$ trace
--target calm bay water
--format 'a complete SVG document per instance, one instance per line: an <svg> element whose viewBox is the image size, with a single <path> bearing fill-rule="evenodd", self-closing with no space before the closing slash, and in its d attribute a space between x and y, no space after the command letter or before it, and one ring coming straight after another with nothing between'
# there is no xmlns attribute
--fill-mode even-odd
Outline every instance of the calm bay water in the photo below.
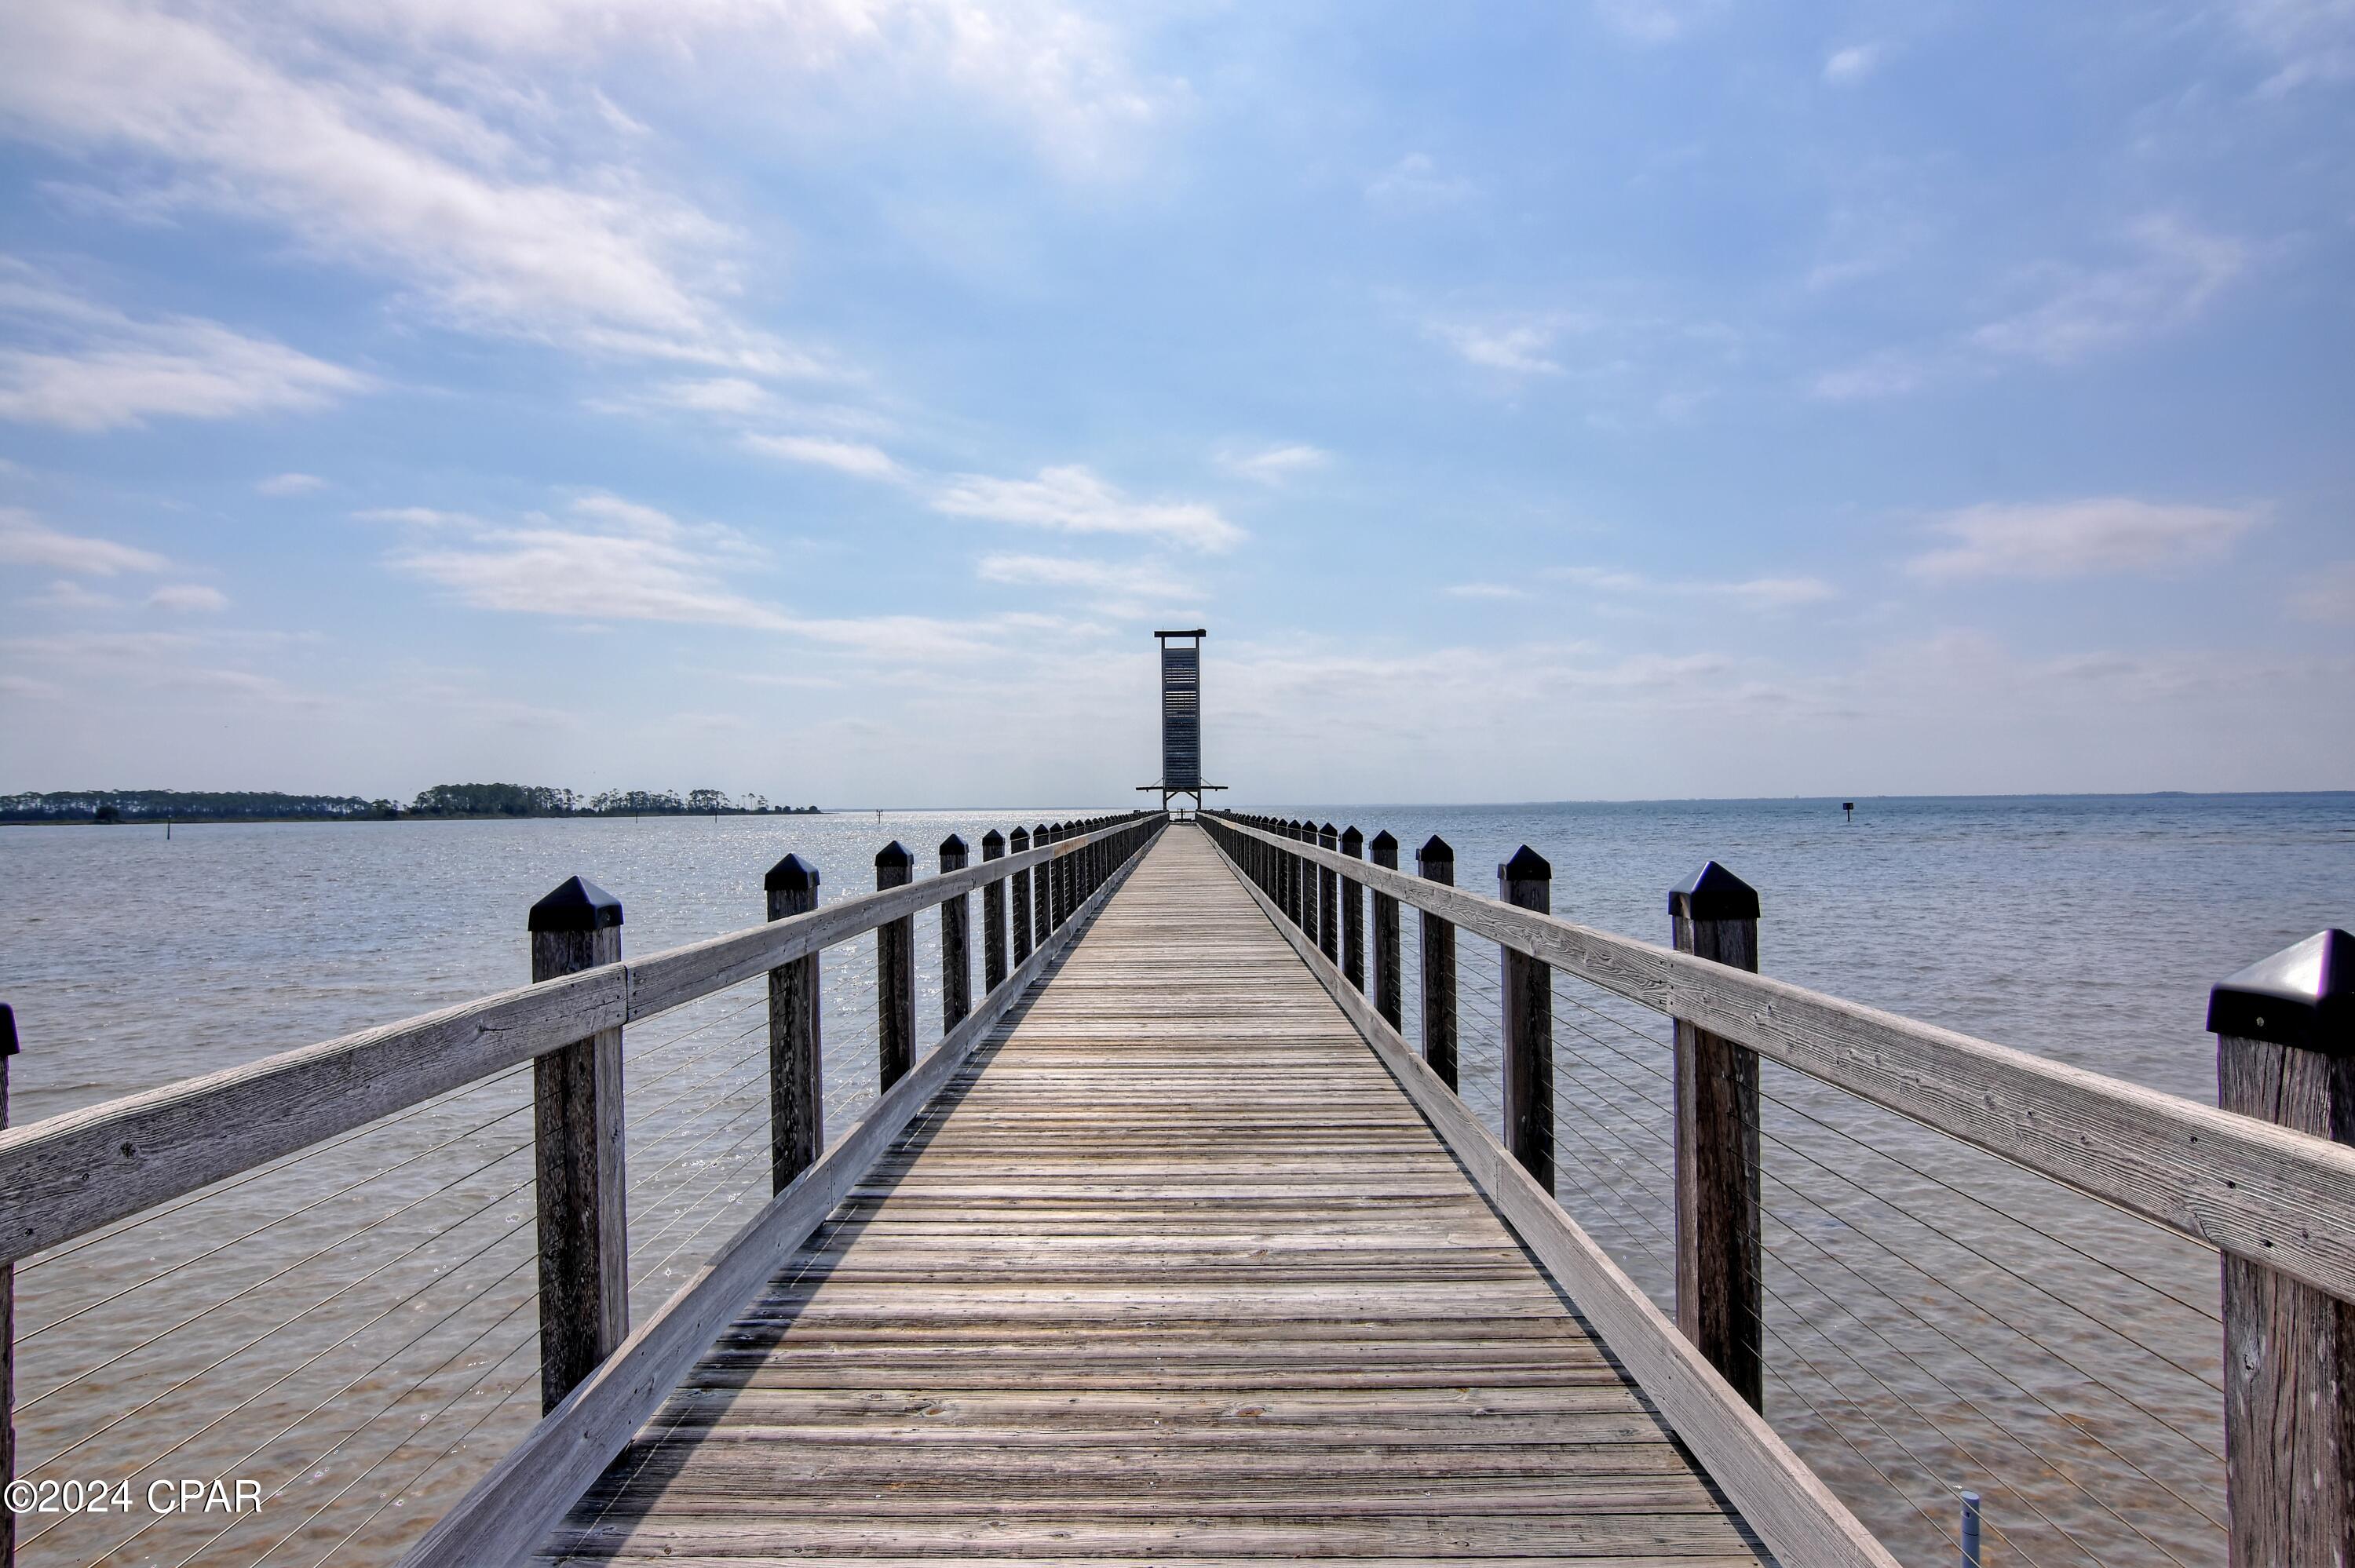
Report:
<svg viewBox="0 0 2355 1568"><path fill-rule="evenodd" d="M279 1513L232 1533L67 1519L30 1544L27 1562L115 1562L272 1561L386 1561L536 1414L527 1361L493 1360L511 1334L530 1340L528 1240L511 1174L529 1133L524 1086L511 1078L421 1116L394 1153L343 1150L327 1205L325 1157L26 1272L27 1466L261 1467ZM1934 1560L1946 1482L1979 1483L2009 1561L2215 1561L2212 1417L2214 1260L2204 1253L1785 1074L1768 1072L1770 1415L1909 1560ZM1493 891L1494 865L1525 842L1552 860L1557 914L1665 942L1667 888L1713 857L1760 888L1762 968L1786 979L2212 1104L2214 1049L2200 1022L2211 982L2326 925L2355 922L2355 795L1860 800L1852 823L1828 800L1423 807L1254 806L1397 835L1403 863L1434 832L1453 843L1461 886ZM0 998L16 1005L25 1052L11 1065L17 1123L519 983L527 977L523 912L565 875L584 874L624 900L626 951L641 954L751 924L762 913L761 873L789 850L820 865L827 901L871 887L874 850L897 836L929 867L941 838L1109 810L1103 807L813 817L180 827L0 829ZM633 1103L633 1240L643 1315L763 1192L757 996L749 989L631 1032L632 1082L671 1086ZM1557 981L1563 1202L1662 1299L1664 1030L1640 1009ZM827 959L830 1131L840 1132L872 1089L871 959L858 943ZM441 1308L405 1286L358 1331L345 1319L404 1272L382 1248L397 1237L453 1282L510 1255L509 1274L379 1351L366 1338ZM1466 1100L1495 1111L1495 951L1465 941ZM250 1391L258 1366L286 1384L186 1446L121 1439L151 1428L168 1439L219 1413L224 1378ZM400 1440L302 1426L378 1394ZM195 1317L119 1364L127 1329L186 1300ZM255 1269L268 1277L311 1317L289 1329L283 1301L255 1304ZM464 1416L456 1445L404 1446ZM209 1249L267 1223L269 1234L216 1259ZM355 1224L369 1225L368 1247L336 1249ZM936 974L919 1010L937 1030ZM463 1227L500 1224L475 1252ZM110 1421L108 1443L69 1446Z"/></svg>

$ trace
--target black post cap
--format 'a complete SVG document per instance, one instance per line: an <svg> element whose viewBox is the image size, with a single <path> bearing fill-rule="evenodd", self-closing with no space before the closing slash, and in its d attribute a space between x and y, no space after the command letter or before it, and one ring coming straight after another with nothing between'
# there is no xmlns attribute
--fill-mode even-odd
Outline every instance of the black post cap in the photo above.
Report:
<svg viewBox="0 0 2355 1568"><path fill-rule="evenodd" d="M1761 904L1754 888L1712 860L1668 894L1670 916L1698 921L1758 918Z"/></svg>
<svg viewBox="0 0 2355 1568"><path fill-rule="evenodd" d="M982 842L985 858L995 858L1003 853L1007 842L1006 836L997 830L992 829L984 835Z"/></svg>
<svg viewBox="0 0 2355 1568"><path fill-rule="evenodd" d="M2211 989L2206 1027L2212 1033L2340 1055L2355 1053L2355 936L2332 927L2239 971Z"/></svg>
<svg viewBox="0 0 2355 1568"><path fill-rule="evenodd" d="M1360 831L1354 824L1343 831L1340 839L1340 846L1342 853L1354 857L1361 856L1364 844L1364 838Z"/></svg>
<svg viewBox="0 0 2355 1568"><path fill-rule="evenodd" d="M12 1005L0 1002L0 1057L19 1054L19 1039Z"/></svg>
<svg viewBox="0 0 2355 1568"><path fill-rule="evenodd" d="M764 878L764 890L771 891L812 892L820 885L820 874L817 867L795 853L787 853L769 870Z"/></svg>
<svg viewBox="0 0 2355 1568"><path fill-rule="evenodd" d="M953 832L939 844L939 853L944 855L955 855L962 856L969 853L969 847L960 835Z"/></svg>
<svg viewBox="0 0 2355 1568"><path fill-rule="evenodd" d="M1398 842L1389 830L1385 829L1379 832L1369 842L1369 847L1377 852L1395 852Z"/></svg>
<svg viewBox="0 0 2355 1568"><path fill-rule="evenodd" d="M1443 862L1453 863L1455 857L1453 849L1442 837L1434 832L1417 852L1417 860L1422 863Z"/></svg>
<svg viewBox="0 0 2355 1568"><path fill-rule="evenodd" d="M1337 840L1337 830L1334 824L1328 821L1317 830L1321 840Z"/></svg>
<svg viewBox="0 0 2355 1568"><path fill-rule="evenodd" d="M1030 834L1028 829L1018 826L1012 832L1008 841L1017 851L1027 850L1030 842Z"/></svg>
<svg viewBox="0 0 2355 1568"><path fill-rule="evenodd" d="M576 874L531 906L527 926L530 932L588 932L620 927L624 923L622 902L599 886Z"/></svg>
<svg viewBox="0 0 2355 1568"><path fill-rule="evenodd" d="M1499 863L1497 869L1500 879L1512 882L1550 881L1551 868L1549 862L1528 845L1524 843L1508 862Z"/></svg>
<svg viewBox="0 0 2355 1568"><path fill-rule="evenodd" d="M913 854L899 841L893 840L876 854L874 863L878 870L894 868L902 869L912 868Z"/></svg>

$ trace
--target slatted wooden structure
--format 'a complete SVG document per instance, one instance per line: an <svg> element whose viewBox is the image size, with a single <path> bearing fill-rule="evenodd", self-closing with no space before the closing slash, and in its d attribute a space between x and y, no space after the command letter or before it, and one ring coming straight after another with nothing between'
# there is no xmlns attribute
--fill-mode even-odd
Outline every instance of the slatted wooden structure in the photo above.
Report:
<svg viewBox="0 0 2355 1568"><path fill-rule="evenodd" d="M1710 1564L1760 1562L1759 1542L1531 1256L1201 833L1166 833L1072 951L696 1368L549 1542L543 1560L807 1558L1521 1558Z"/></svg>

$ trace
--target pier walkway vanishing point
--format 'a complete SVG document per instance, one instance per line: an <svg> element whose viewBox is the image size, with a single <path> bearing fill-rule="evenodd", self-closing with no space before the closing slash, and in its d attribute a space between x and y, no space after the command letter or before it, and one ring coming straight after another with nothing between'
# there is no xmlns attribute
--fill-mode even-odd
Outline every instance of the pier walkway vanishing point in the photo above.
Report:
<svg viewBox="0 0 2355 1568"><path fill-rule="evenodd" d="M1164 832L1075 947L717 1343L557 1531L549 1553L561 1562L761 1557L1305 1558L1486 1557L1710 1564L1759 1562L1757 1542L1536 1263L1199 830Z"/></svg>

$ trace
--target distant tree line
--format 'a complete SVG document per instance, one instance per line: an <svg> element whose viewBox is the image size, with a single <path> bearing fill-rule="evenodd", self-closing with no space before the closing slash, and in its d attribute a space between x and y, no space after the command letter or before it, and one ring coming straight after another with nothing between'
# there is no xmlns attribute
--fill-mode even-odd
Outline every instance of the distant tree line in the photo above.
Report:
<svg viewBox="0 0 2355 1568"><path fill-rule="evenodd" d="M817 813L816 806L777 807L755 792L731 797L718 789L675 791L607 790L587 797L568 789L501 783L437 785L422 791L405 808L392 800L260 791L82 790L0 796L0 822L73 822L302 821L391 819L409 816L442 818Z"/></svg>

